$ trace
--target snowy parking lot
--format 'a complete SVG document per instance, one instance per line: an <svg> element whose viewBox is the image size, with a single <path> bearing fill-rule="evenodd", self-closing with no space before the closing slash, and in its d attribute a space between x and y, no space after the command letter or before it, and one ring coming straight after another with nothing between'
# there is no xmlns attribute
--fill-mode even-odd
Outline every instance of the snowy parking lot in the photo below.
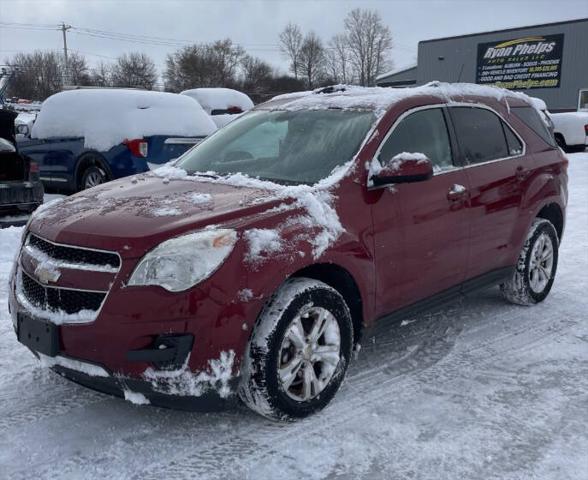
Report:
<svg viewBox="0 0 588 480"><path fill-rule="evenodd" d="M90 478L111 479L413 479L588 479L588 152L570 155L570 197L566 230L561 247L559 269L552 293L544 303L531 309L504 303L497 288L481 292L440 310L394 324L380 325L363 342L361 352L351 366L347 379L331 406L311 418L292 424L274 424L241 407L214 414L189 413L136 405L82 388L40 367L30 352L16 341L6 304L8 277L23 229L11 227L0 231L0 479Z"/></svg>

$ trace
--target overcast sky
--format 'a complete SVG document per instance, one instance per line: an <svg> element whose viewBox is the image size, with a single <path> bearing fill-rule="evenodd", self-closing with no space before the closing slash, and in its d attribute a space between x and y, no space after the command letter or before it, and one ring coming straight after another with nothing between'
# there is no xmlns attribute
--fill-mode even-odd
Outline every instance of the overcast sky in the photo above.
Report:
<svg viewBox="0 0 588 480"><path fill-rule="evenodd" d="M245 47L250 54L258 56L285 72L287 65L278 49L278 35L289 21L299 24L304 31L313 30L326 40L343 29L343 19L350 10L359 7L377 10L391 30L395 44L391 54L395 69L416 63L418 41L439 37L588 17L588 0L414 0L410 1L392 0L173 0L0 0L0 23L31 24L27 26L0 25L0 63L18 51L32 51L36 49L61 49L63 45L61 31L30 28L48 28L63 21L74 27L150 37L161 37L178 41L207 42L228 37ZM72 29L68 34L68 47L85 54L91 65L102 59L107 61L127 51L143 51L151 55L161 72L167 54L178 47L163 45L154 45L89 36Z"/></svg>

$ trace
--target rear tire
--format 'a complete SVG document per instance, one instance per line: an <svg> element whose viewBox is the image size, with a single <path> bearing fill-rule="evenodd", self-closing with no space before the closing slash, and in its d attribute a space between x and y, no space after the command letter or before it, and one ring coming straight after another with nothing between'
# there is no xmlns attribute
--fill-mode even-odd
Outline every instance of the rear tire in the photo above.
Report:
<svg viewBox="0 0 588 480"><path fill-rule="evenodd" d="M108 177L106 172L100 167L95 165L91 165L84 170L81 177L79 190L85 190L93 187L99 185L108 181Z"/></svg>
<svg viewBox="0 0 588 480"><path fill-rule="evenodd" d="M506 282L500 286L503 296L512 303L528 306L541 302L546 298L552 287L555 277L558 261L558 251L559 243L556 229L550 221L540 218L536 218L532 225L522 250L513 276Z"/></svg>
<svg viewBox="0 0 588 480"><path fill-rule="evenodd" d="M306 278L294 278L287 281L268 302L261 313L244 357L239 395L242 400L249 408L266 417L275 420L291 420L305 417L322 409L331 401L343 381L351 355L353 343L353 329L350 311L342 296L335 290L322 282Z"/></svg>

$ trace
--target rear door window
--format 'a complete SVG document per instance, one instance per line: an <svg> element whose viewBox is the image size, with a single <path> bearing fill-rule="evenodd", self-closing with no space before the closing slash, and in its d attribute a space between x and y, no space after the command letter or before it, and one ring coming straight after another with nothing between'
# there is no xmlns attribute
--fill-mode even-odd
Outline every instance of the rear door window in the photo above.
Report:
<svg viewBox="0 0 588 480"><path fill-rule="evenodd" d="M504 133L506 137L509 154L509 156L515 156L523 154L523 145L519 139L514 133L509 126L502 122Z"/></svg>
<svg viewBox="0 0 588 480"><path fill-rule="evenodd" d="M420 110L410 114L401 121L386 140L380 152L379 157L380 162L385 163L397 155L404 152L413 153L423 153L430 159L435 171L446 170L453 167L451 146L446 122L441 108L433 108L425 110Z"/></svg>
<svg viewBox="0 0 588 480"><path fill-rule="evenodd" d="M517 153L511 153L505 132L508 127L496 114L489 110L473 107L450 107L451 115L454 124L461 149L466 161L471 164L482 163L515 155ZM522 146L519 141L520 149L518 154L522 153ZM513 151L517 151L515 142L513 146Z"/></svg>

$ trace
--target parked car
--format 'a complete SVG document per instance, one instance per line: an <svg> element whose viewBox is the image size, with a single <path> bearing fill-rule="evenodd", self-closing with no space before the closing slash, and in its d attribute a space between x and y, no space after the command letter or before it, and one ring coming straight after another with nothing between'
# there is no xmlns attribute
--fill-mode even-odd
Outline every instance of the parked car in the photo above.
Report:
<svg viewBox="0 0 588 480"><path fill-rule="evenodd" d="M559 146L566 152L583 151L588 145L588 112L575 112L553 113L549 114L553 122L555 138Z"/></svg>
<svg viewBox="0 0 588 480"><path fill-rule="evenodd" d="M41 179L46 187L68 191L79 191L115 179L147 171L154 166L159 166L179 156L217 128L197 102L177 94L125 89L81 89L61 92L50 97L44 102L30 132L30 137L19 141L19 150L39 163ZM22 134L29 133L26 126L18 131Z"/></svg>
<svg viewBox="0 0 588 480"><path fill-rule="evenodd" d="M306 416L328 405L341 385L353 353L366 329L380 319L402 319L479 289L499 284L507 301L529 306L544 301L554 282L567 202L567 158L525 119L543 124L526 97L490 87L433 83L424 87L400 89L348 87L277 97L237 119L182 156L174 165L97 187L41 209L29 224L10 284L10 309L18 340L32 350L47 365L73 381L141 403L209 409L238 396L255 411L272 419L292 419Z"/></svg>
<svg viewBox="0 0 588 480"><path fill-rule="evenodd" d="M242 92L233 89L225 88L198 88L182 91L181 94L195 99L212 118L217 127L221 128L236 118L241 114L252 109L255 106L249 96Z"/></svg>
<svg viewBox="0 0 588 480"><path fill-rule="evenodd" d="M17 113L7 110L0 109L0 215L12 217L32 212L42 203L44 194L43 187L39 179L39 171L37 165L18 151L15 136L15 120ZM2 225L6 225L6 222L2 221ZM25 220L19 223L26 223Z"/></svg>

